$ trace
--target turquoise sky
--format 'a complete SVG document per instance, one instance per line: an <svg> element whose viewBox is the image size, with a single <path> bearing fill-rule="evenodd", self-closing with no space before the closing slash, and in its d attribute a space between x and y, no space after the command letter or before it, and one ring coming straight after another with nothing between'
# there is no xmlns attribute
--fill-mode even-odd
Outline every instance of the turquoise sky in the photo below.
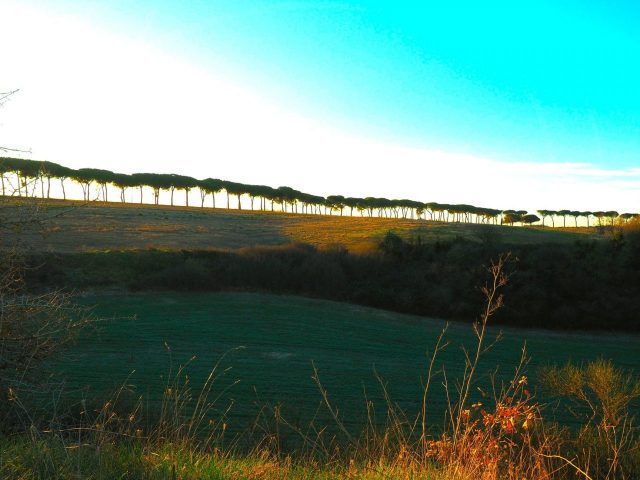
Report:
<svg viewBox="0 0 640 480"><path fill-rule="evenodd" d="M409 1L274 1L230 0L175 2L144 1L130 2L62 2L58 5L125 33L138 37L218 70L298 111L353 132L407 145L457 151L504 160L587 162L610 168L638 166L640 153L640 3L596 1L445 2Z"/></svg>

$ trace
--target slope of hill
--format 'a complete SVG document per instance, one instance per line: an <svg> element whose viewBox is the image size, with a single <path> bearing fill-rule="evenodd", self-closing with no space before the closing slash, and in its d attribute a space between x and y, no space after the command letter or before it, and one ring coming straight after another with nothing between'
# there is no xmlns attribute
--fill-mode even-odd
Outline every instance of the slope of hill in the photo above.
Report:
<svg viewBox="0 0 640 480"><path fill-rule="evenodd" d="M95 306L96 313L111 320L104 322L97 331L90 331L54 367L66 377L68 389L90 399L106 399L123 384L135 385L131 399L142 395L146 405L160 404L170 368L190 363L187 372L196 394L200 384L223 354L228 353L219 371L232 367L216 384L214 398L239 379L219 400L215 411L223 411L232 398L234 405L228 422L234 432L249 427L262 407L281 405L286 419L302 426L314 416L321 426L332 423L326 412L318 408L320 395L311 378L313 361L319 370L321 380L347 424L357 429L365 419L365 395L382 410L386 407L375 373L387 380L391 399L412 414L416 413L428 361L426 351L431 352L445 321L399 314L342 303L296 297L246 293L192 294L164 293L86 297L83 302ZM536 372L539 364L570 361L579 362L603 356L628 369L640 369L640 358L635 354L640 347L640 337L636 335L564 333L506 328L501 341L484 357L479 378L484 392L491 392L490 373L500 365L497 380L511 378L525 342L531 361L527 368L532 388L537 386ZM450 344L441 354L437 365L445 367L452 382L461 377L463 365L462 345L471 346L475 339L471 325L451 323L446 337ZM441 424L446 398L441 388L436 386L430 398L429 408L435 425ZM489 335L492 340L499 331L491 326Z"/></svg>
<svg viewBox="0 0 640 480"><path fill-rule="evenodd" d="M579 238L594 237L594 231L585 229L545 229L541 227L526 227L435 222L421 220L307 215L235 210L92 202L88 205L81 202L52 200L44 201L32 199L32 203L42 209L42 214L50 220L45 223L45 237L35 232L26 240L36 249L63 252L140 249L152 248L178 250L236 249L241 247L301 242L317 246L342 245L355 252L370 250L387 232L392 231L404 238L419 237L424 241L449 240L457 237L481 240L491 238L514 244L554 242L569 242ZM0 202L0 217L11 218L17 202L25 201ZM21 239L26 239L24 230Z"/></svg>
<svg viewBox="0 0 640 480"><path fill-rule="evenodd" d="M28 285L34 290L57 288L91 290L250 291L293 294L349 302L401 312L450 319L473 320L483 301L477 287L485 282L486 266L500 255L510 252L514 261L508 268L512 274L507 290L508 304L495 321L521 326L573 329L637 330L638 288L640 240L619 230L615 235L598 235L597 232L431 222L413 220L302 215L114 204L41 203L33 200L30 205L44 208L37 218L48 217L44 238L37 227L30 235L24 228L19 232L21 245L31 244ZM0 216L10 220L19 209L4 201ZM11 243L10 235L4 235L0 241ZM337 243L349 249L334 248Z"/></svg>

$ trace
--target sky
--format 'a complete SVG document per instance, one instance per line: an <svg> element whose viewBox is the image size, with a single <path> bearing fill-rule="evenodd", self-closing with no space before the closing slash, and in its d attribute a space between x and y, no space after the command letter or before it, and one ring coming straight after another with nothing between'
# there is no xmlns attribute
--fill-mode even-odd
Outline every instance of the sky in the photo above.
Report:
<svg viewBox="0 0 640 480"><path fill-rule="evenodd" d="M74 168L93 167L128 173L147 171L221 178L244 183L284 185L318 195L373 196L476 205L494 208L640 211L640 3L592 0L498 2L360 1L142 1L0 0L0 91L20 89L0 110L0 145L32 150L28 158L52 160Z"/></svg>

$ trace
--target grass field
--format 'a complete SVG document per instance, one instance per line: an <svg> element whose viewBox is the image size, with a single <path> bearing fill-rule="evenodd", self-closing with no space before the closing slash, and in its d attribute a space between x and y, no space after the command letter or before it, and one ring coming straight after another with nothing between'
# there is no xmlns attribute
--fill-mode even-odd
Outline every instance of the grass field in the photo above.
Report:
<svg viewBox="0 0 640 480"><path fill-rule="evenodd" d="M88 203L56 200L40 201L32 198L33 203L42 206L45 216L52 219L45 224L46 235L42 237L39 232L30 234L23 229L20 238L39 250L66 252L156 248L173 250L232 249L260 245L273 245L291 242L303 242L318 246L341 244L353 251L365 251L372 248L387 232L392 231L406 238L419 236L426 241L443 240L459 237L475 239L490 239L507 243L564 242L595 235L593 231L582 228L553 229L538 227L516 227L450 223L397 219L304 215L219 209L209 209L96 202ZM11 218L14 203L3 201L0 205L0 216Z"/></svg>
<svg viewBox="0 0 640 480"><path fill-rule="evenodd" d="M254 419L262 406L282 404L282 412L290 422L305 424L318 409L321 397L311 378L313 360L323 383L348 426L355 428L363 422L365 395L382 408L384 403L374 371L387 381L391 398L407 411L415 413L421 398L421 383L427 367L426 352L433 347L444 322L333 302L285 296L241 293L217 294L147 294L84 297L83 303L95 305L95 313L110 320L100 324L97 331L91 330L55 366L65 373L67 389L76 390L73 396L103 401L123 384L135 385L131 399L143 394L145 404L152 407L159 404L170 367L174 368L196 355L188 370L194 390L225 352L229 352L222 365L231 368L216 386L221 389L239 380L219 402L221 409L231 400L234 404L229 421L231 431L244 430ZM511 329L504 329L504 338L482 359L480 381L489 392L489 373L500 366L500 373L511 376L525 341L531 358L527 371L534 391L536 366L546 362L582 361L602 356L611 359L619 366L638 371L640 367L640 337L636 335L583 334ZM445 366L450 382L460 374L464 363L460 346L473 344L470 325L451 324L448 333L450 344L440 357L436 367ZM434 425L442 425L445 399L441 390L434 390L429 405ZM319 424L331 422L325 411L320 409Z"/></svg>

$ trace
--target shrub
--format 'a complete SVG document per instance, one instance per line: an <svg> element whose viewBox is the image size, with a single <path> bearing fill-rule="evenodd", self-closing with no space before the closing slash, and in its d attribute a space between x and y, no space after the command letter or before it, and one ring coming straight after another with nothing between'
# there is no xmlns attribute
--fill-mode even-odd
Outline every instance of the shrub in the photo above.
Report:
<svg viewBox="0 0 640 480"><path fill-rule="evenodd" d="M617 367L609 360L599 359L582 365L566 364L562 366L548 366L541 369L540 376L541 382L550 393L565 400L565 407L576 416L580 426L576 432L565 431L564 435L567 449L585 468L591 478L610 479L635 479L640 471L640 432L633 416L633 402L640 397L640 381L638 377Z"/></svg>

